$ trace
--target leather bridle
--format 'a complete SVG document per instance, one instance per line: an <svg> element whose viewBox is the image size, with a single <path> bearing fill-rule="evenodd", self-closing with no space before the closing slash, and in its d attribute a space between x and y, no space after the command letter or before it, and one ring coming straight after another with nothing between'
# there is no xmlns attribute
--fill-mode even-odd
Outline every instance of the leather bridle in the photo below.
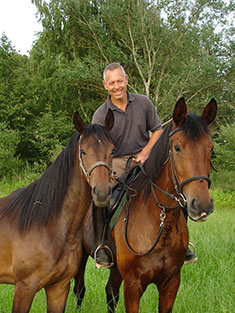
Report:
<svg viewBox="0 0 235 313"><path fill-rule="evenodd" d="M211 182L210 178L207 176L194 176L186 179L181 183L179 183L179 181L175 166L174 161L172 149L172 144L171 137L177 132L181 131L181 128L177 128L170 132L169 137L169 142L170 146L169 153L169 158L171 161L172 170L173 176L172 174L174 186L177 195L182 195L182 190L184 185L188 183L196 180L200 180L201 183L204 179L205 180L208 182L208 188L210 188Z"/></svg>
<svg viewBox="0 0 235 313"><path fill-rule="evenodd" d="M82 154L81 146L82 134L79 139L79 159L80 167L82 172L85 176L86 177L89 184L90 184L90 177L92 172L95 168L99 166L103 166L107 168L109 173L109 180L111 180L112 170L110 167L106 162L100 161L95 162L95 163L88 168L88 170L86 170L83 163Z"/></svg>
<svg viewBox="0 0 235 313"><path fill-rule="evenodd" d="M156 203L161 207L159 208L170 209L174 209L178 207L179 206L184 207L188 204L187 203L186 199L182 191L184 185L193 181L199 180L201 182L205 179L208 183L208 187L210 187L211 182L209 177L207 176L194 176L186 179L181 183L180 184L179 180L175 166L172 149L172 144L171 137L177 132L181 131L183 129L179 128L175 129L169 133L169 149L168 156L165 162L163 163L166 165L170 159L171 163L172 171L172 177L175 191L175 195L170 193L165 190L164 190L157 185L151 181L150 180L151 190ZM170 207L158 201L158 200L155 193L154 188L158 189L161 192L165 194L165 195L178 203L177 205ZM141 166L142 171L144 172L143 166Z"/></svg>

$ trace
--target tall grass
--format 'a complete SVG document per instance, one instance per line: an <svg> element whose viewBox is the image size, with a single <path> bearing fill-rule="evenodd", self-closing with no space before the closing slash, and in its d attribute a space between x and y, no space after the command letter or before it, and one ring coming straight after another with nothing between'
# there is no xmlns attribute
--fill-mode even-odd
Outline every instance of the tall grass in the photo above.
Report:
<svg viewBox="0 0 235 313"><path fill-rule="evenodd" d="M230 191L225 193L219 190L212 190L211 193L214 199L215 210L206 223L200 223L188 222L190 239L196 247L199 261L192 265L184 265L181 274L181 282L178 294L175 303L173 311L179 313L229 313L234 312L235 302L234 298L235 290L234 280L235 276L234 263L235 259L234 234L235 229L234 224L235 192ZM102 313L106 312L106 305L105 286L108 278L109 270L99 270L94 268L94 262L91 258L88 262L85 277L87 291L81 309L79 313ZM154 285L150 285L144 294L141 299L140 308L140 313L150 313L157 312L158 300L158 292ZM0 313L5 313L11 311L14 287L9 285L0 285ZM36 295L30 312L35 313L46 312L46 298L43 290ZM76 312L76 302L72 293L73 281L66 308L66 313ZM119 303L117 309L117 313L125 313L123 297L123 287L121 287ZM9 191L6 183L4 192Z"/></svg>

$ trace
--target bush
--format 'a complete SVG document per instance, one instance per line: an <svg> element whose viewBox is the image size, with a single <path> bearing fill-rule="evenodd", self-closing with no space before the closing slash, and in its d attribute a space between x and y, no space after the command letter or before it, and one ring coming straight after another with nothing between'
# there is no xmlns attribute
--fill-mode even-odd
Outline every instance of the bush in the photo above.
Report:
<svg viewBox="0 0 235 313"><path fill-rule="evenodd" d="M46 113L44 113L42 117L38 119L37 123L37 127L35 131L35 136L36 140L32 140L33 143L36 149L40 150L40 156L38 161L42 162L46 162L47 164L51 163L54 159L56 154L62 151L62 150L66 145L70 137L75 130L72 123L72 118L70 119L66 116L64 112L60 111L54 113L50 110Z"/></svg>
<svg viewBox="0 0 235 313"><path fill-rule="evenodd" d="M221 169L228 171L235 171L235 158L234 154L235 148L235 123L234 123L230 125L222 125L220 128L219 134L218 134L217 138L215 138L214 148L215 158L213 158L213 160L220 171L220 169L223 170Z"/></svg>
<svg viewBox="0 0 235 313"><path fill-rule="evenodd" d="M13 174L11 173L18 173L21 169L22 165L22 161L16 155L16 148L20 141L20 135L18 131L10 129L11 128L7 127L6 123L0 123L0 177L5 176L9 176Z"/></svg>

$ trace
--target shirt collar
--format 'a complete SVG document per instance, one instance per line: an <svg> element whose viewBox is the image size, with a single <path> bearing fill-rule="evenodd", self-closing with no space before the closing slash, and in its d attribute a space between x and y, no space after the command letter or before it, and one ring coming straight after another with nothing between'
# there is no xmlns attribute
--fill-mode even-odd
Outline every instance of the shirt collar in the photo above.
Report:
<svg viewBox="0 0 235 313"><path fill-rule="evenodd" d="M113 110L119 110L111 101L111 97L109 94L107 98L108 107ZM128 106L130 102L134 101L134 99L135 99L133 94L128 91L127 92L128 98L128 102L127 106Z"/></svg>

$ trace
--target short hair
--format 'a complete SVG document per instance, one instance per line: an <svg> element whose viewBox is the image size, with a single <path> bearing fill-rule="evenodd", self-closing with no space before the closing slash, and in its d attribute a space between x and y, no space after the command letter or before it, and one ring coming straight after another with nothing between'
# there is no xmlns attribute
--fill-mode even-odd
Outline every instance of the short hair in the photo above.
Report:
<svg viewBox="0 0 235 313"><path fill-rule="evenodd" d="M106 73L108 70L111 71L116 70L114 69L120 68L124 75L126 75L125 71L123 67L120 63L112 63L110 64L105 67L103 74L103 78L105 82L106 80Z"/></svg>

